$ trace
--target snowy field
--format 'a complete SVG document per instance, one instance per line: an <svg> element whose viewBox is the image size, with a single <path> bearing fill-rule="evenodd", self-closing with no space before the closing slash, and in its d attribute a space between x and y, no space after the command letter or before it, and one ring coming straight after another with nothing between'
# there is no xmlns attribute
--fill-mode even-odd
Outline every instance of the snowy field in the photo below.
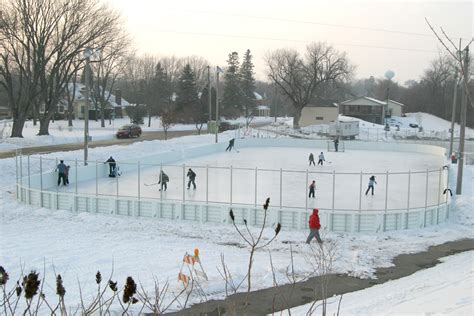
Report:
<svg viewBox="0 0 474 316"><path fill-rule="evenodd" d="M185 253L193 251L196 247L200 249L202 264L210 280L202 283L203 290L208 294L207 299L224 297L225 284L217 270L223 253L230 272L237 281L244 279L249 251L231 225L211 225L150 219L100 215L87 213L76 214L65 211L56 211L19 204L14 197L15 159L0 159L0 167L3 173L0 182L1 197L0 202L0 263L10 275L9 289L13 287L21 272L38 271L41 278L45 273L44 288L47 297L54 297L55 285L53 269L62 276L66 290L65 302L69 306L80 304L78 280L84 299L89 301L96 291L95 274L99 269L105 279L113 271L112 279L119 282L118 287L123 288L126 277L131 276L150 292L153 288L153 276L161 283L169 280L172 292L180 289L176 279ZM454 200L452 217L448 223L419 230L409 230L370 235L321 233L326 247L336 247L337 251L334 272L365 278L372 277L375 268L391 266L391 260L400 253L410 253L426 250L429 246L463 238L474 238L473 191L473 165L465 168L463 195ZM469 311L474 302L472 291L466 293L453 270L472 271L472 260L462 259L457 263L449 261L453 268L435 272L437 276L421 282L426 286L426 295L416 295L415 283L409 281L404 287L413 289L407 295L393 295L382 301L382 293L398 293L401 284L390 282L377 295L366 291L358 300L369 303L377 298L387 306L397 306L403 303L405 310L425 312L447 312L457 316L456 311ZM290 246L294 251L294 264L298 278L303 278L311 273L311 251L304 243L306 232L288 231L283 227L279 236L268 248L258 251L255 256L252 278L255 289L272 286L273 281L267 249L271 251L277 279L281 283L287 282L286 269L290 264ZM118 146L90 149L90 159L103 161L109 156L130 158L214 142L212 135L184 137L167 141L152 141L132 144L126 147ZM354 307L367 314L375 305L363 309L363 305L352 305L352 300L344 298L341 308L342 315L360 315L350 309ZM53 158L59 155L70 161L83 156L81 150L48 155ZM443 305L422 305L429 298L436 300L440 292L447 299ZM462 296L447 286L444 292L435 291L448 284L454 284ZM260 156L252 164L257 166L268 164L267 160ZM234 134L224 133L219 139L225 143ZM474 282L473 273L464 274L467 280L465 284ZM227 155L234 159L244 156L243 151ZM270 238L274 232L270 228L264 232L264 238ZM202 300L201 296L192 296L191 303ZM411 159L409 154L401 154L400 159ZM300 162L303 166L308 158L304 154ZM201 177L199 172L197 185L202 186ZM156 176L156 170L150 174L150 180Z"/></svg>
<svg viewBox="0 0 474 316"><path fill-rule="evenodd" d="M436 116L426 113L419 112L415 113L406 113L406 117L399 117L393 116L388 121L391 130L386 133L383 125L365 121L357 118L339 115L339 120L344 121L359 121L359 134L356 138L360 140L383 141L398 141L418 139L419 140L449 140L450 135L449 132L451 125L450 121L445 120ZM281 119L278 124L271 124L274 126L266 129L274 130L278 132L310 138L324 138L328 132L329 124L322 124L303 127L298 131L293 130L293 120L289 119L285 120ZM466 139L474 139L474 129L466 127ZM459 138L460 128L459 124L455 124L454 133L455 138ZM412 128L409 124L416 124L423 127L423 131L421 133L418 128Z"/></svg>
<svg viewBox="0 0 474 316"><path fill-rule="evenodd" d="M412 153L365 151L354 150L335 153L326 153L326 161L324 166L308 166L309 148L278 148L241 148L236 151L228 152L179 161L172 165L163 165L163 170L170 178L167 191L158 192L159 185L148 185L157 183L160 169L159 160L155 166L142 166L140 170L140 188L138 188L138 172L129 172L116 179L106 177L98 179L97 188L98 195L138 196L138 189L142 198L152 198L206 202L206 186L208 186L208 198L210 202L254 205L256 200L258 204L268 197L276 204L280 199L280 168L282 168L282 206L301 207L332 209L333 170L336 172L335 201L335 209L358 209L360 195L364 196L369 176L376 175L377 183L374 196L370 195L362 199L361 208L365 210L384 210L387 195L387 209L405 209L407 205L408 177L408 171L411 170L410 181L410 208L424 207L426 188L426 170L437 170L428 174L428 206L435 205L446 198L442 195L446 181L442 171L441 190L439 183L439 171L446 161L443 157L428 154ZM187 180L184 176L189 167L197 173L197 190L186 190ZM96 194L96 180L79 183L78 193ZM308 198L307 188L312 180L316 180L316 199ZM75 184L58 190L75 192ZM325 149L316 147L313 151L315 156ZM126 156L114 156L120 167L120 159L126 159ZM387 170L389 174L388 192L386 193ZM206 179L206 166L210 167L208 173L209 179ZM260 169L255 180L255 167ZM364 172L361 187L360 171ZM100 162L99 168L107 168ZM57 186L49 189L56 192ZM232 165L232 178L229 174ZM305 178L308 169L308 179Z"/></svg>

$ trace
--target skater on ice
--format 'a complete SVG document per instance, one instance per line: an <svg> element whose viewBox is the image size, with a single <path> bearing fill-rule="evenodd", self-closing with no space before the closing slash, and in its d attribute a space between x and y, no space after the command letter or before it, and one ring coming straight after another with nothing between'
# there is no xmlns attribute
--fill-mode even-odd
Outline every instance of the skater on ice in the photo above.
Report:
<svg viewBox="0 0 474 316"><path fill-rule="evenodd" d="M229 151L230 152L234 146L235 139L233 138L229 141L228 148L227 146L226 151Z"/></svg>
<svg viewBox="0 0 474 316"><path fill-rule="evenodd" d="M309 224L310 232L306 241L307 244L311 244L310 243L315 236L316 238L318 243L321 244L323 243L321 239L319 234L319 230L321 226L320 223L320 219L318 214L319 210L315 207L312 214L309 219Z"/></svg>
<svg viewBox="0 0 474 316"><path fill-rule="evenodd" d="M169 178L167 174L162 170L161 169L159 177L159 181L158 184L161 184L161 189L160 187L159 191L166 191L167 189L167 183L169 182Z"/></svg>
<svg viewBox="0 0 474 316"><path fill-rule="evenodd" d="M320 165L323 166L323 164L324 160L325 162L325 158L323 152L321 152L318 157L319 161L318 159L318 165L322 164Z"/></svg>
<svg viewBox="0 0 474 316"><path fill-rule="evenodd" d="M371 190L371 194L374 195L374 185L377 184L376 179L375 181L375 177L373 174L369 179L368 187L365 193L365 195L367 195L369 191L370 190Z"/></svg>
<svg viewBox="0 0 474 316"><path fill-rule="evenodd" d="M340 137L336 137L334 141L334 144L335 152L338 152L339 138Z"/></svg>
<svg viewBox="0 0 474 316"><path fill-rule="evenodd" d="M60 160L60 162L57 166L55 170L56 171L58 172L58 176L57 185L59 186L62 179L63 186L66 186L67 184L67 166L65 165L63 160Z"/></svg>
<svg viewBox="0 0 474 316"><path fill-rule="evenodd" d="M109 164L109 177L114 177L116 174L116 162L112 156L108 157L110 158L103 164Z"/></svg>
<svg viewBox="0 0 474 316"><path fill-rule="evenodd" d="M309 165L310 167L312 163L314 167L315 166L315 162L313 153L310 153L309 158Z"/></svg>
<svg viewBox="0 0 474 316"><path fill-rule="evenodd" d="M189 179L187 186L188 191L190 188L191 182L193 185L194 191L196 188L195 180L196 176L196 174L190 167L187 173L187 176Z"/></svg>
<svg viewBox="0 0 474 316"><path fill-rule="evenodd" d="M309 198L315 198L315 180L313 180L309 187Z"/></svg>

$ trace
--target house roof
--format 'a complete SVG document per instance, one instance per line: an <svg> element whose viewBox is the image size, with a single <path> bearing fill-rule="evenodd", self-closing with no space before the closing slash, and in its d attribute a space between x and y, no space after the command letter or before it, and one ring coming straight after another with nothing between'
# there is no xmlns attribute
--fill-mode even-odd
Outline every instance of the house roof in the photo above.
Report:
<svg viewBox="0 0 474 316"><path fill-rule="evenodd" d="M386 105L386 102L381 101L374 98L368 97L360 97L344 101L339 104L346 105L363 105L378 106L382 106Z"/></svg>
<svg viewBox="0 0 474 316"><path fill-rule="evenodd" d="M393 100L389 99L389 103L392 103L400 106L404 106L404 104Z"/></svg>
<svg viewBox="0 0 474 316"><path fill-rule="evenodd" d="M263 100L263 98L259 93L255 92L254 93L255 99L258 100Z"/></svg>
<svg viewBox="0 0 474 316"><path fill-rule="evenodd" d="M258 111L259 110L263 110L270 109L268 106L264 105L261 105L257 106Z"/></svg>
<svg viewBox="0 0 474 316"><path fill-rule="evenodd" d="M81 83L76 83L75 87L74 96L76 100L85 100L84 92L85 90L85 85ZM108 103L109 101L110 106L114 107L119 107L130 106L130 104L127 100L122 97L121 100L121 105L119 105L115 102L116 98L114 94L111 93L109 99ZM68 83L68 88L71 93L74 88L74 84L70 83Z"/></svg>
<svg viewBox="0 0 474 316"><path fill-rule="evenodd" d="M305 105L305 107L338 107L338 105L336 101L335 100L331 100L320 98L316 98L316 99Z"/></svg>

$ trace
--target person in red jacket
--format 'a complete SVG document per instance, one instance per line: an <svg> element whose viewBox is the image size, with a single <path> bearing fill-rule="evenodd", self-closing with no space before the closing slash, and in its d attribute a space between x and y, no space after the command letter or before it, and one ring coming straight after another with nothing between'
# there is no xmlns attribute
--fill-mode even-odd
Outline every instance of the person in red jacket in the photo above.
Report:
<svg viewBox="0 0 474 316"><path fill-rule="evenodd" d="M320 223L320 219L318 214L319 210L315 207L312 214L309 219L309 223L310 233L306 241L308 245L315 236L316 238L318 243L322 245L322 241L319 234L319 230L321 226Z"/></svg>

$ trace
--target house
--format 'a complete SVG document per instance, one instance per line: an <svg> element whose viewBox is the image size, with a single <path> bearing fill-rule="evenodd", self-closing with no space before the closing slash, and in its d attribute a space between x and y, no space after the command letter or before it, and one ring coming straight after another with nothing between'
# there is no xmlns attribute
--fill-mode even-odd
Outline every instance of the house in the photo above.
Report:
<svg viewBox="0 0 474 316"><path fill-rule="evenodd" d="M109 99L108 103L106 107L106 117L112 116L113 117L123 117L125 107L130 106L129 102L121 97L121 91L117 89L115 95L111 93ZM85 93L85 85L81 83L76 83L75 90L74 86L71 82L68 86L69 91L74 90L74 103L73 102L74 112L74 117L78 119L83 119L86 100L84 95ZM100 109L95 109L94 104L90 96L89 111L89 117L92 119L101 114L99 114ZM107 90L105 94L106 96L110 93Z"/></svg>
<svg viewBox="0 0 474 316"><path fill-rule="evenodd" d="M4 105L0 105L0 119L12 118L12 113L10 108L8 106Z"/></svg>
<svg viewBox="0 0 474 316"><path fill-rule="evenodd" d="M388 117L395 116L401 117L403 112L403 107L405 105L401 103L390 99L388 101L388 111L387 115Z"/></svg>
<svg viewBox="0 0 474 316"><path fill-rule="evenodd" d="M384 124L384 118L393 116L402 116L403 110L402 111L403 104L393 100L386 100L382 101L369 97L360 97L353 99L339 103L339 109L340 113L347 116L357 117L366 121L378 124Z"/></svg>
<svg viewBox="0 0 474 316"><path fill-rule="evenodd" d="M302 109L301 116L299 120L299 126L302 127L308 126L310 125L325 124L336 121L338 117L339 112L337 103L328 100L318 99L312 103L308 104Z"/></svg>

